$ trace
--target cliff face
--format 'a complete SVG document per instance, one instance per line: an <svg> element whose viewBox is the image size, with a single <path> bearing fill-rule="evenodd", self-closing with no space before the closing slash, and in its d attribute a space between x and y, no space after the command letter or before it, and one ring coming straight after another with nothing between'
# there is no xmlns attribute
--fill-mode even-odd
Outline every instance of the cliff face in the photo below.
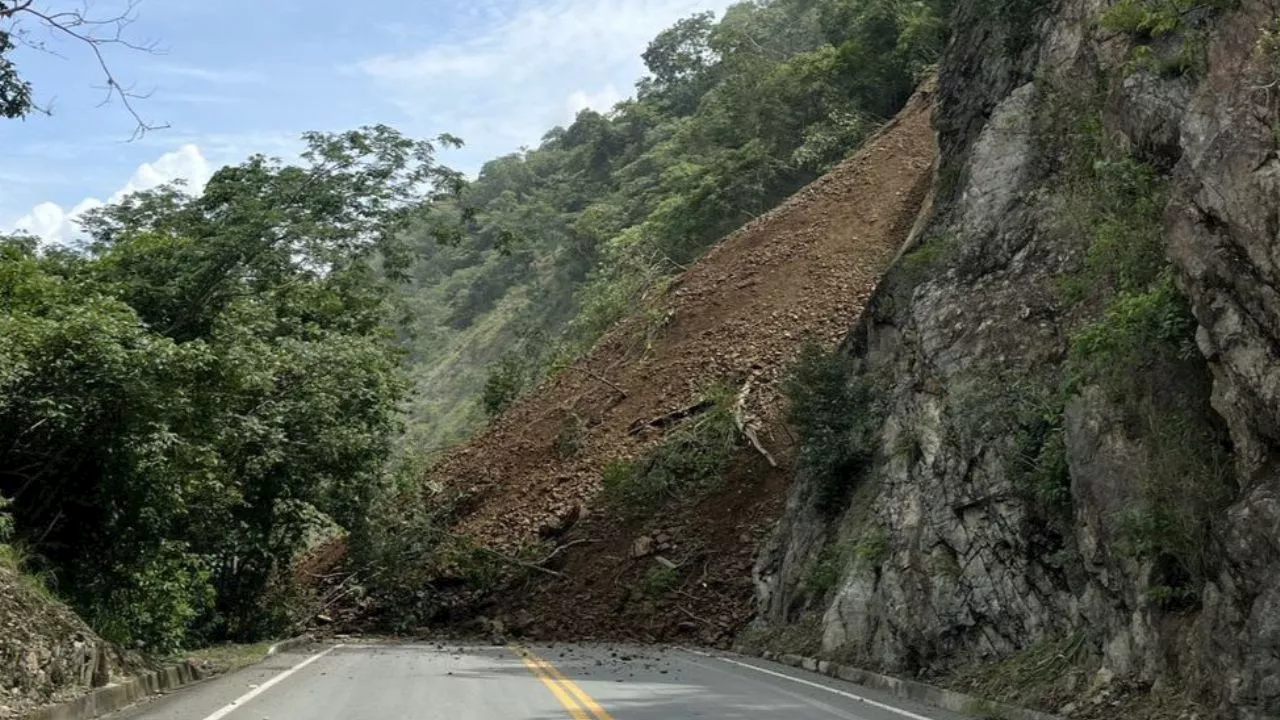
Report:
<svg viewBox="0 0 1280 720"><path fill-rule="evenodd" d="M884 413L869 466L839 481L854 487L836 513L815 501L832 478L802 471L774 538L756 565L761 637L878 669L943 677L1071 715L1087 715L1122 695L1185 696L1229 717L1260 718L1280 714L1280 176L1280 4L1250 0L1229 3L960 0L952 43L941 65L935 125L941 157L931 208L843 346L854 367L849 381L870 383L876 405L848 411Z"/></svg>

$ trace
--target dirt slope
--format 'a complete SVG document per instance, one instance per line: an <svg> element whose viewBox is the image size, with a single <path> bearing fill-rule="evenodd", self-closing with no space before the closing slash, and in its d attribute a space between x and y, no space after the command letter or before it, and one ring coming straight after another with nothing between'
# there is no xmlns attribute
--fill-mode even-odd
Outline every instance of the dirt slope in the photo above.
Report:
<svg viewBox="0 0 1280 720"><path fill-rule="evenodd" d="M606 635L661 639L679 633L714 642L741 624L750 613L750 566L757 546L781 512L794 441L782 425L777 383L807 334L833 345L846 332L912 226L932 176L931 89L925 89L859 153L773 211L726 238L647 308L621 324L572 370L561 373L521 400L474 440L445 458L431 474L435 486L467 498L456 531L511 553L541 541L545 547L582 540L557 558L564 575L505 593L491 610L531 633L546 635ZM753 378L747 409L759 420L761 442L779 462L775 469L758 452L747 450L735 460L723 489L707 497L678 500L648 521L624 522L594 498L599 488L602 468L612 459L635 456L660 439L661 429L631 432L636 426L691 404L710 383L724 381L739 387ZM659 556L679 565L677 585L657 595L636 590ZM639 538L654 554L632 551Z"/></svg>

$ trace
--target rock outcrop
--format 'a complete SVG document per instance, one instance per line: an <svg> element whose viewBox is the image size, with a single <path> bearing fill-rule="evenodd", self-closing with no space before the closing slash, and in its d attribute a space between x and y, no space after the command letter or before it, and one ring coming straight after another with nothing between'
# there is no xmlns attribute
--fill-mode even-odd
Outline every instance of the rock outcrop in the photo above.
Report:
<svg viewBox="0 0 1280 720"><path fill-rule="evenodd" d="M68 608L50 597L11 570L0 568L0 642L0 717L22 717L28 712L43 705L68 700L109 683L123 674L128 664L118 650L100 638Z"/></svg>
<svg viewBox="0 0 1280 720"><path fill-rule="evenodd" d="M942 157L930 213L844 344L887 413L870 468L859 474L845 510L833 517L811 501L824 479L801 475L772 542L756 564L761 630L773 638L799 637L808 650L890 672L973 679L997 663L1018 680L985 688L1074 716L1120 694L1189 697L1211 712L1244 719L1280 716L1280 216L1280 44L1275 37L1280 6L1259 0L1222 3L960 0L955 37L943 61L935 123ZM1049 672L1020 674L1019 660L1047 655ZM814 568L835 564L835 586L815 589ZM1166 30L1152 31L1150 18L1175 6Z"/></svg>

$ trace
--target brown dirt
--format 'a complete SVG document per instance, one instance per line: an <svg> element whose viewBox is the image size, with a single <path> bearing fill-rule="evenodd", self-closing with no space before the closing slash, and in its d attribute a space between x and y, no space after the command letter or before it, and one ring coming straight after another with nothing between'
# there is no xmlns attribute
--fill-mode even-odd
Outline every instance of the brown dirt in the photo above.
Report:
<svg viewBox="0 0 1280 720"><path fill-rule="evenodd" d="M933 175L932 89L925 89L854 156L774 210L726 238L665 291L617 327L572 369L560 373L518 402L471 442L446 456L431 473L430 484L461 508L454 531L507 554L545 555L558 544L582 541L554 558L561 579L538 573L494 596L481 611L529 634L550 637L606 637L660 640L682 637L709 643L725 642L751 615L753 557L783 509L795 441L784 426L778 385L806 335L832 347L846 334L912 226ZM738 388L754 377L747 408L760 424L760 440L779 462L776 468L751 449L739 453L717 490L672 501L652 518L627 521L597 499L603 467L611 460L637 456L660 440L662 429L629 432L636 425L690 405L711 383L727 382ZM642 589L659 556L678 565L675 585L661 592ZM632 546L641 536L653 540L653 553L633 558ZM574 424L578 449L566 458L564 442Z"/></svg>

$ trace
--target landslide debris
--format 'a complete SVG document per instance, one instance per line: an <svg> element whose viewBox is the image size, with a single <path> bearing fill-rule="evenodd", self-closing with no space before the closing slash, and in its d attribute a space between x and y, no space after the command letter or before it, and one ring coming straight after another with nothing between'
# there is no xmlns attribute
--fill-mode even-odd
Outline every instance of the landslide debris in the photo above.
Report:
<svg viewBox="0 0 1280 720"><path fill-rule="evenodd" d="M911 232L934 176L935 145L931 121L934 86L931 81L853 156L773 210L732 234L609 333L587 355L522 398L470 442L446 454L429 473L427 502L454 508L448 538L464 538L493 557L525 560L501 586L478 592L459 578L440 578L433 584L453 599L436 620L454 630L483 631L498 639L513 634L551 639L631 639L649 642L678 639L725 645L753 613L752 563L784 508L796 440L784 425L780 383L806 338L834 348L861 312L878 281ZM751 430L759 444L744 442L713 486L669 498L657 511L635 514L601 499L602 475L611 462L639 457L706 410L706 393L716 386L732 389L735 419ZM361 629L380 609L365 600L359 606L327 605L323 626L335 633ZM355 577L355 570L335 570L335 553L320 548L308 564L311 577L329 577L316 592L322 597L342 597L341 579Z"/></svg>

